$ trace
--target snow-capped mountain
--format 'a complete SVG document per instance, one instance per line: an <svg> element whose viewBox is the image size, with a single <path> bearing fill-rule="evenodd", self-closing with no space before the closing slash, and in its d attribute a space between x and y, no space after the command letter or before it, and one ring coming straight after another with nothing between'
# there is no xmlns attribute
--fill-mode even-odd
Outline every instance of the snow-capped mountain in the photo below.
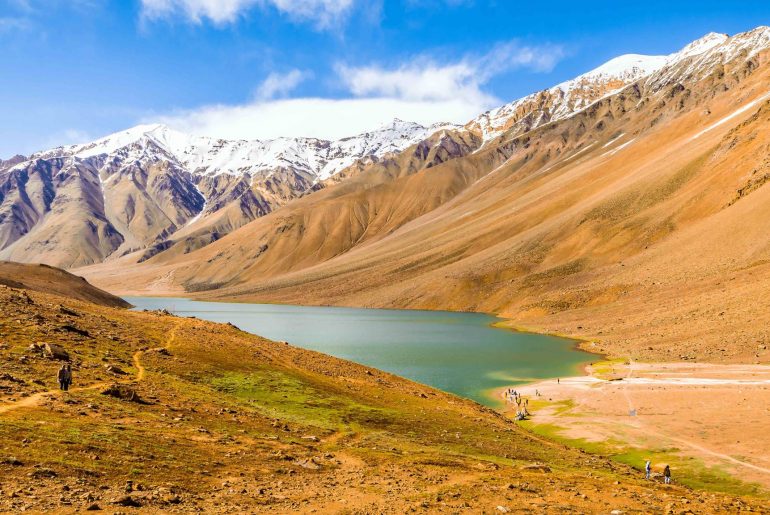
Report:
<svg viewBox="0 0 770 515"><path fill-rule="evenodd" d="M84 240L74 250L49 261L66 266L87 264L145 248L162 249L171 235L190 235L197 231L205 234L190 241L189 248L205 244L309 191L317 184L360 160L373 161L417 143L438 130L453 128L446 124L424 127L415 123L395 120L379 129L336 141L307 138L280 138L268 141L228 140L188 135L161 125L141 125L88 143L57 148L11 159L0 164L0 254L14 258L14 252L37 255L56 241L58 247L64 247L62 227L78 226L80 234L68 238ZM205 225L201 220L216 213Z"/></svg>
<svg viewBox="0 0 770 515"><path fill-rule="evenodd" d="M525 132L547 123L566 118L584 109L601 98L614 94L628 85L691 57L701 55L722 44L728 39L728 35L711 33L686 46L680 51L667 56L654 56L631 54L619 56L588 72L577 77L484 113L466 125L471 130L480 131L486 142L514 129L514 134Z"/></svg>
<svg viewBox="0 0 770 515"><path fill-rule="evenodd" d="M397 152L422 140L438 130L457 127L450 124L436 124L426 127L416 123L394 119L392 122L372 131L334 141L311 138L292 138L284 137L271 140L226 140L185 134L160 124L141 125L108 136L89 143L57 148L31 155L29 160L62 157L82 159L104 156L138 160L156 157L164 159L171 158L194 175L210 175L229 174L254 176L269 174L277 169L290 168L312 175L318 180L325 180L362 158L369 157L379 158L388 153Z"/></svg>
<svg viewBox="0 0 770 515"><path fill-rule="evenodd" d="M233 230L331 182L345 181L362 171L379 167L390 177L408 174L475 152L488 145L502 147L517 136L550 123L567 120L605 99L635 98L624 110L642 110L651 100L665 103L664 96L705 80L714 88L728 88L738 79L719 75L725 64L745 60L745 74L760 65L755 56L770 47L770 28L762 27L732 37L711 33L668 56L622 55L578 77L484 113L462 127L441 124L428 127L398 120L371 132L335 141L306 138L279 138L267 141L228 140L188 135L161 125L141 125L86 144L65 146L0 162L0 259L39 260L43 254L47 263L72 268L141 250L143 259L168 250L187 252L211 243ZM628 95L618 95L629 87Z"/></svg>

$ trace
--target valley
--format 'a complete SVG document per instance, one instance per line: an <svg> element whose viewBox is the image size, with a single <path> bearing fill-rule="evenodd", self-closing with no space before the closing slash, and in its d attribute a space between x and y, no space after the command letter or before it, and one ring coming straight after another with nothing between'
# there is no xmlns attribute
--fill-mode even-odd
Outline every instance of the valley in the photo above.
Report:
<svg viewBox="0 0 770 515"><path fill-rule="evenodd" d="M712 34L657 63L658 69L596 99L587 107L557 120L527 117L479 145L470 125L462 131L438 133L422 143L363 169L331 186L296 200L189 254L168 250L138 264L129 256L77 270L96 284L122 294L191 296L199 299L390 308L467 310L500 313L516 325L593 342L585 350L640 360L668 361L686 356L704 362L751 362L766 360L768 310L750 300L762 297L767 288L768 257L764 171L767 79L768 29L761 28L729 38Z"/></svg>
<svg viewBox="0 0 770 515"><path fill-rule="evenodd" d="M187 134L164 124L143 124L96 140L0 159L0 511L71 512L88 509L143 509L147 511L397 513L415 512L678 513L767 512L770 359L770 28L763 26L731 36L712 32L667 55L622 54L587 72L480 114L464 123L421 124L398 120L346 138L224 139ZM61 362L72 363L76 381L69 392L57 390L56 371ZM524 395L529 407L524 421L502 393L512 387ZM644 480L641 468L648 457L655 464L653 481ZM674 485L660 484L665 464L674 470Z"/></svg>
<svg viewBox="0 0 770 515"><path fill-rule="evenodd" d="M697 506L699 511L762 510L762 500L649 483L627 466L535 438L505 417L477 404L377 370L245 333L234 327L160 312L132 312L42 293L0 286L3 373L0 379L0 466L3 476L0 510L73 512L88 509L225 512L235 509L262 512L310 510L395 513L452 510L493 511L498 509L608 511L616 508L661 511ZM71 392L59 392L55 385L56 363L34 345L54 340L68 353L75 372ZM81 332L60 332L63 325L75 327Z"/></svg>

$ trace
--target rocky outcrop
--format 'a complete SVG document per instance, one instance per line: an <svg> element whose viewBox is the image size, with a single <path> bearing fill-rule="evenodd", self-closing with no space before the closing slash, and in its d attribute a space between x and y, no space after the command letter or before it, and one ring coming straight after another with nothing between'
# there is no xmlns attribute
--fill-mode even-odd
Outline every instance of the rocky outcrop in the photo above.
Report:
<svg viewBox="0 0 770 515"><path fill-rule="evenodd" d="M313 190L315 185L362 159L379 158L418 142L444 126L425 127L397 120L378 130L333 142L309 138L283 138L271 141L231 141L189 136L159 125L137 127L87 144L62 147L0 162L0 259L44 263L70 268L93 264L135 252L139 262L178 245L181 253L195 250Z"/></svg>

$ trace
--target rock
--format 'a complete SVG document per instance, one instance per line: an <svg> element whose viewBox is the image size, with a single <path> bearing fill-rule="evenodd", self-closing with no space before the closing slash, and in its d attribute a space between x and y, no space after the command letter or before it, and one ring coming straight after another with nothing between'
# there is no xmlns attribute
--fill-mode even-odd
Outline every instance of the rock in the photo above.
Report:
<svg viewBox="0 0 770 515"><path fill-rule="evenodd" d="M496 511L503 513L508 513L509 511L509 509L504 506L500 505L499 504L496 508Z"/></svg>
<svg viewBox="0 0 770 515"><path fill-rule="evenodd" d="M93 503L86 507L86 511L101 511L102 508L96 503Z"/></svg>
<svg viewBox="0 0 770 515"><path fill-rule="evenodd" d="M25 384L25 381L10 374L6 373L2 373L1 375L0 373L0 380L3 380L16 383L19 384Z"/></svg>
<svg viewBox="0 0 770 515"><path fill-rule="evenodd" d="M128 495L116 498L111 501L112 504L129 507L140 507L143 505L139 501L135 499Z"/></svg>
<svg viewBox="0 0 770 515"><path fill-rule="evenodd" d="M165 498L164 497L164 502L168 504L179 504L183 501L182 500L178 495L171 495Z"/></svg>
<svg viewBox="0 0 770 515"><path fill-rule="evenodd" d="M46 468L38 468L27 475L33 479L48 478L52 478L57 476L56 472L50 469Z"/></svg>
<svg viewBox="0 0 770 515"><path fill-rule="evenodd" d="M624 512L621 510L617 509L610 511L610 515L623 515Z"/></svg>
<svg viewBox="0 0 770 515"><path fill-rule="evenodd" d="M308 441L317 442L319 441L319 438L313 435L308 435L306 436L302 436L301 439L304 440Z"/></svg>
<svg viewBox="0 0 770 515"><path fill-rule="evenodd" d="M315 463L312 459L305 459L303 460L298 460L294 462L295 464L307 469L312 470L317 470L321 467L319 465Z"/></svg>
<svg viewBox="0 0 770 515"><path fill-rule="evenodd" d="M22 466L23 462L19 460L15 457L8 457L3 459L0 463L13 466Z"/></svg>
<svg viewBox="0 0 770 515"><path fill-rule="evenodd" d="M128 374L125 371L118 367L114 365L106 365L105 368L107 372L118 375L124 375Z"/></svg>
<svg viewBox="0 0 770 515"><path fill-rule="evenodd" d="M86 330L84 330L68 324L65 324L59 328L59 331L64 332L69 332L77 334L81 336L90 338L91 337L90 333Z"/></svg>
<svg viewBox="0 0 770 515"><path fill-rule="evenodd" d="M128 401L143 404L147 404L147 402L141 399L137 393L133 389L126 385L112 384L102 391L101 394Z"/></svg>
<svg viewBox="0 0 770 515"><path fill-rule="evenodd" d="M59 305L59 309L60 313L71 316L77 317L81 316L78 313L62 305Z"/></svg>
<svg viewBox="0 0 770 515"><path fill-rule="evenodd" d="M58 360L69 361L70 358L68 353L64 349L64 348L56 344L46 343L44 345L44 353L47 358Z"/></svg>

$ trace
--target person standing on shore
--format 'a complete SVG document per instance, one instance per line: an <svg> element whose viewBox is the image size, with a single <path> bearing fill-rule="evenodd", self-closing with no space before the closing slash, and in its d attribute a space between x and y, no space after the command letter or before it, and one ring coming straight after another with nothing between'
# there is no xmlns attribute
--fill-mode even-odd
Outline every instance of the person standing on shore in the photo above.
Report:
<svg viewBox="0 0 770 515"><path fill-rule="evenodd" d="M648 479L648 481L651 477L651 462L649 459L646 461L645 468L645 479Z"/></svg>
<svg viewBox="0 0 770 515"><path fill-rule="evenodd" d="M664 471L664 480L665 484L670 484L671 482L671 473L669 465L666 465Z"/></svg>

